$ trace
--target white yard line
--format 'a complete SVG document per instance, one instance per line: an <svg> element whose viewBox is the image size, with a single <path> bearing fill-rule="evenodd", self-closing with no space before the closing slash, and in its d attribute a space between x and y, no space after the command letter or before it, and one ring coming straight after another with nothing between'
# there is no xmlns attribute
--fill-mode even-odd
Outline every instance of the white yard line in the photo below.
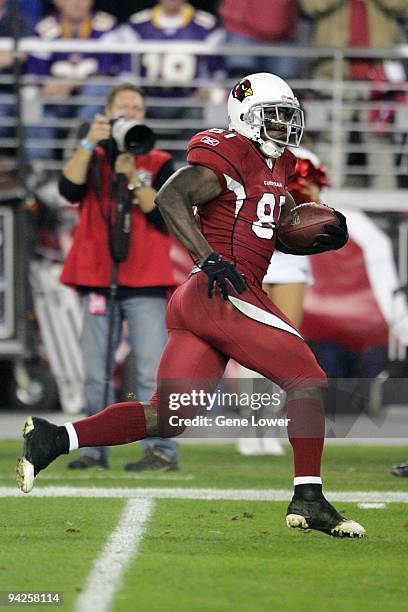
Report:
<svg viewBox="0 0 408 612"><path fill-rule="evenodd" d="M86 481L92 481L92 485L99 480L113 480L116 482L119 480L129 480L133 481L142 480L152 480L152 473L129 473L125 472L120 475L110 473L109 475L103 470L99 470L91 472L84 469L85 473L68 474L63 476L64 481L75 481L79 480ZM181 475L160 475L155 473L153 477L154 479L159 481L180 482L195 480L195 476L191 474ZM61 481L61 474L41 474L41 481L49 481L56 480ZM13 479L13 476L4 476L0 476L0 482L4 481L8 482Z"/></svg>
<svg viewBox="0 0 408 612"><path fill-rule="evenodd" d="M144 534L145 528L153 509L154 501L150 499L130 499L127 503L118 525L110 537L101 555L95 562L92 570L88 577L83 591L76 602L75 612L88 612L92 611L105 612L110 609L114 596L120 585L124 574L130 562L136 553Z"/></svg>
<svg viewBox="0 0 408 612"><path fill-rule="evenodd" d="M216 489L194 488L144 488L138 487L132 488L72 487L47 487L36 487L29 495L22 494L16 487L0 487L0 497L68 497L103 498L117 498L151 500L158 499L186 499L268 501L289 501L293 493L289 490L241 489ZM330 501L337 502L363 503L367 502L378 503L387 503L391 502L408 503L408 491L325 491L325 494Z"/></svg>
<svg viewBox="0 0 408 612"><path fill-rule="evenodd" d="M387 504L385 503L378 502L376 503L370 502L367 502L363 503L359 503L358 506L359 508L364 509L383 509L387 507Z"/></svg>

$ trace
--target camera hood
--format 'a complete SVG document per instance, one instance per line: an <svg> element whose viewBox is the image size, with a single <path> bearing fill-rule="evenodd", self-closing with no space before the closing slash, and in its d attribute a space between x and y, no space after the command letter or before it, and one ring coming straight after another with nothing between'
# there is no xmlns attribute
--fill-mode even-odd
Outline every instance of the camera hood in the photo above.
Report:
<svg viewBox="0 0 408 612"><path fill-rule="evenodd" d="M155 141L155 136L150 127L133 120L129 120L124 117L117 117L112 122L112 137L115 141L120 152L127 152L136 155L144 154L148 152L154 147Z"/></svg>

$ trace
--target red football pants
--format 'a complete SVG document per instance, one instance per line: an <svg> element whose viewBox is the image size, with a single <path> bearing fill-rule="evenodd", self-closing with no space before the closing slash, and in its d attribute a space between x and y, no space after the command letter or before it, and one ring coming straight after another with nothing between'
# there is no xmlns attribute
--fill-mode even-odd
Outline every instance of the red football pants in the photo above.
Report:
<svg viewBox="0 0 408 612"><path fill-rule="evenodd" d="M159 418L159 434L163 436L176 436L184 429L169 426L169 399L172 394L190 393L194 389L214 391L230 358L276 382L288 392L287 416L290 420L287 432L294 451L295 476L319 476L325 426L323 405L318 395L305 391L326 386L326 378L310 349L290 322L272 303L260 287L250 285L240 297L230 289L230 301L224 301L218 291L212 299L207 298L207 276L199 271L175 291L169 303L167 314L169 337L159 365L157 390L151 401L157 407ZM145 437L146 433L142 407L137 401L114 405L94 416L74 424L78 436L79 446L122 444ZM188 402L177 411L177 417L192 418L199 408Z"/></svg>
<svg viewBox="0 0 408 612"><path fill-rule="evenodd" d="M319 476L325 428L323 404L321 400L303 395L300 390L326 386L326 376L318 364L312 352L293 326L259 287L252 285L240 296L230 291L230 301L224 301L218 291L212 299L207 298L207 277L202 273L197 273L175 291L169 303L167 314L169 338L161 359L158 371L158 388L153 400L157 404L162 435L176 435L182 432L172 428L167 432L170 413L168 396L172 393L189 393L191 389L199 387L211 392L216 387L230 358L276 382L288 393L287 414L289 419L288 434L294 450L296 476ZM176 411L178 416L193 417L198 409L194 406L188 405Z"/></svg>

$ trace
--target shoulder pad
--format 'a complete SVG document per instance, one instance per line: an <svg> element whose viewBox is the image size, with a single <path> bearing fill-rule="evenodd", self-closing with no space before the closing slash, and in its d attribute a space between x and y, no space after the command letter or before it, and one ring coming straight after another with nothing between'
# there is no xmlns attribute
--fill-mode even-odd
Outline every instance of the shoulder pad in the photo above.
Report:
<svg viewBox="0 0 408 612"><path fill-rule="evenodd" d="M102 11L99 11L93 15L92 24L93 29L102 32L106 32L112 29L116 24L116 18L110 14Z"/></svg>
<svg viewBox="0 0 408 612"><path fill-rule="evenodd" d="M196 133L191 139L188 146L189 147L200 146L209 149L220 151L231 151L236 149L235 144L239 142L235 133L229 130L217 128L213 128ZM241 150L242 146L238 149Z"/></svg>
<svg viewBox="0 0 408 612"><path fill-rule="evenodd" d="M61 35L61 29L59 21L57 20L55 16L50 16L40 21L35 27L35 31L41 39L49 40L58 39Z"/></svg>
<svg viewBox="0 0 408 612"><path fill-rule="evenodd" d="M205 135L211 136L217 139L223 138L224 140L229 141L233 140L236 136L236 132L233 131L226 128L222 128L214 127L215 128L210 128L196 133L192 138L197 138L200 136L207 136Z"/></svg>
<svg viewBox="0 0 408 612"><path fill-rule="evenodd" d="M228 130L223 130L215 128L197 133L189 142L187 156L187 162L190 164L203 165L213 170L217 173L236 178L241 171L243 163L248 154L248 150L244 143L240 143L236 134Z"/></svg>
<svg viewBox="0 0 408 612"><path fill-rule="evenodd" d="M147 9L142 11L137 12L132 15L131 14L130 21L131 23L136 24L147 22L151 20L152 15L152 11L151 9Z"/></svg>
<svg viewBox="0 0 408 612"><path fill-rule="evenodd" d="M194 15L194 19L195 23L205 29L210 30L214 28L217 22L215 17L211 14L207 12L203 11L197 10Z"/></svg>

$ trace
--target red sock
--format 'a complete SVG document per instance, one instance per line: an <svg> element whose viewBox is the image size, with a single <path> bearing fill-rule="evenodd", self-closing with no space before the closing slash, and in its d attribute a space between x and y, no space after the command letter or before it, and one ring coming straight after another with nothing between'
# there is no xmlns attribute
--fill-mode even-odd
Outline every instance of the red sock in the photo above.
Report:
<svg viewBox="0 0 408 612"><path fill-rule="evenodd" d="M124 402L122 403L112 404L99 413L87 418L83 419L72 424L78 437L78 447L107 446L125 444L142 439L146 436L146 425L143 405L138 402Z"/></svg>
<svg viewBox="0 0 408 612"><path fill-rule="evenodd" d="M288 425L288 436L293 449L294 461L294 477L320 477L321 460L324 443L325 421L324 406L322 401L315 399L306 398L302 399L289 400L287 403L287 416L290 421Z"/></svg>

